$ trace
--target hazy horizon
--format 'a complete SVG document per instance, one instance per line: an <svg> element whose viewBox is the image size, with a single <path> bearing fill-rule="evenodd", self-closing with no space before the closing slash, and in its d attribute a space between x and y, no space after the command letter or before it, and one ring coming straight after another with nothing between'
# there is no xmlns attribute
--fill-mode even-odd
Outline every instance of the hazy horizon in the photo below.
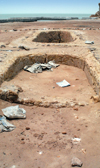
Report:
<svg viewBox="0 0 100 168"><path fill-rule="evenodd" d="M59 13L64 14L92 14L96 13L99 9L98 3L100 2L96 0L94 1L86 0L82 1L78 0L59 0L52 0L48 1L44 0L28 0L30 1L24 0L14 0L16 1L10 0L1 0L0 5L0 14L48 14L55 14Z"/></svg>
<svg viewBox="0 0 100 168"><path fill-rule="evenodd" d="M39 14L0 14L0 19L4 19L17 18L24 18L39 17L49 17L47 18L51 17L52 19L52 17L59 18L72 18L70 17L74 18L72 17L80 19L85 18L91 17L89 16L92 14L70 14L72 13L68 14L62 14L60 13L56 14L58 13L52 14L54 13L48 14L44 13L46 14L42 13L41 14L37 13Z"/></svg>

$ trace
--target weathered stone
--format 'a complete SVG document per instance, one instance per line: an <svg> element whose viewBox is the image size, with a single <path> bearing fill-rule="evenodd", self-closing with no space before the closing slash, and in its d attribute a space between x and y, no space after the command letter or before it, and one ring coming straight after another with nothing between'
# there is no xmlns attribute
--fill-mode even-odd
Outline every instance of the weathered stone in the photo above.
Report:
<svg viewBox="0 0 100 168"><path fill-rule="evenodd" d="M1 45L0 48L6 48L6 46L5 45Z"/></svg>
<svg viewBox="0 0 100 168"><path fill-rule="evenodd" d="M88 105L84 102L79 102L78 104L79 106L83 106Z"/></svg>
<svg viewBox="0 0 100 168"><path fill-rule="evenodd" d="M80 159L79 159L75 157L72 158L71 166L75 166L82 167L83 164Z"/></svg>
<svg viewBox="0 0 100 168"><path fill-rule="evenodd" d="M13 31L17 31L17 29L13 29Z"/></svg>
<svg viewBox="0 0 100 168"><path fill-rule="evenodd" d="M92 17L100 17L100 3L98 3L99 7L99 11L98 11L93 15L89 16Z"/></svg>
<svg viewBox="0 0 100 168"><path fill-rule="evenodd" d="M11 85L7 85L6 87L6 85L0 88L0 98L7 101L15 102L18 98L18 93L21 92L22 92L22 88L17 86Z"/></svg>
<svg viewBox="0 0 100 168"><path fill-rule="evenodd" d="M18 95L17 93L7 89L0 89L0 97L1 99L14 102L16 99L17 101Z"/></svg>
<svg viewBox="0 0 100 168"><path fill-rule="evenodd" d="M26 127L26 130L30 130L30 127Z"/></svg>
<svg viewBox="0 0 100 168"><path fill-rule="evenodd" d="M13 131L16 127L8 122L6 119L6 117L2 116L4 117L0 117L0 133L4 132L8 132Z"/></svg>
<svg viewBox="0 0 100 168"><path fill-rule="evenodd" d="M92 96L91 99L93 99L95 103L100 102L100 96L98 95L94 95L96 96Z"/></svg>
<svg viewBox="0 0 100 168"><path fill-rule="evenodd" d="M27 50L27 51L31 49L25 46L19 46L18 48L23 50Z"/></svg>
<svg viewBox="0 0 100 168"><path fill-rule="evenodd" d="M96 48L89 48L89 52L90 51L92 52L96 50Z"/></svg>
<svg viewBox="0 0 100 168"><path fill-rule="evenodd" d="M72 144L76 144L75 145L81 142L81 138L72 138Z"/></svg>
<svg viewBox="0 0 100 168"><path fill-rule="evenodd" d="M2 109L3 114L8 118L10 119L21 118L26 118L26 112L23 108L19 108L18 104L17 106L13 106L7 107L4 109Z"/></svg>
<svg viewBox="0 0 100 168"><path fill-rule="evenodd" d="M91 17L100 17L100 11L97 11L96 13L90 16Z"/></svg>
<svg viewBox="0 0 100 168"><path fill-rule="evenodd" d="M30 106L34 105L35 101L34 99L29 99L25 98L23 99L19 97L16 102L20 104L29 105Z"/></svg>
<svg viewBox="0 0 100 168"><path fill-rule="evenodd" d="M72 109L78 111L78 107L75 107Z"/></svg>
<svg viewBox="0 0 100 168"><path fill-rule="evenodd" d="M43 70L50 70L50 72L52 68L55 68L59 66L59 64L55 64L54 61L49 61L49 62L44 64L42 63L43 64L39 63L34 63L34 64L30 66L31 65L28 66L27 64L24 68L24 70L28 71L32 73L42 73Z"/></svg>

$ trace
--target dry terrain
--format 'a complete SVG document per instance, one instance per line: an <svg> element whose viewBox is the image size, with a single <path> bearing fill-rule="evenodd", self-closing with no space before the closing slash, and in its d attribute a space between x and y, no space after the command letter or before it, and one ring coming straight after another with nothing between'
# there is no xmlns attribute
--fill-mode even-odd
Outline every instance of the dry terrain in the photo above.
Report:
<svg viewBox="0 0 100 168"><path fill-rule="evenodd" d="M0 74L2 77L1 87L10 85L17 85L21 87L23 91L19 93L19 99L33 100L33 104L28 104L24 101L18 105L26 110L27 119L21 119L7 120L16 126L16 129L10 132L4 132L0 133L0 167L3 168L56 168L71 168L71 161L73 157L79 158L83 163L82 168L100 168L100 125L100 102L96 102L91 98L97 94L97 92L95 85L95 78L92 84L90 77L87 75L87 69L84 68L83 62L78 61L84 59L88 61L93 69L94 69L99 68L100 64L100 19L96 20L81 20L42 22L24 23L6 23L0 24ZM70 32L73 40L62 43L53 42L49 43L45 42L33 42L33 38L37 38L38 34L46 31L57 31ZM50 60L54 60L61 65L51 71L45 71L41 73L30 73L23 70L24 64L23 62L24 58L24 54L27 58L25 65L32 64L28 58L31 57L33 62L40 62L44 63ZM19 104L6 101L0 99L0 115L3 115L2 110L3 108ZM69 87L61 88L55 83L64 80L64 79L71 84ZM22 60L12 66L13 70L8 67L17 59L15 58L22 58ZM85 40L94 41L94 44L85 44ZM80 142L73 141L73 138L80 138ZM24 46L27 48L23 49L19 48L19 46ZM10 72L5 73L7 68ZM66 60L66 54L69 61ZM96 66L96 68L94 68L94 62ZM71 56L71 62L69 59ZM35 54L35 59L33 58ZM75 60L75 65L73 62Z"/></svg>

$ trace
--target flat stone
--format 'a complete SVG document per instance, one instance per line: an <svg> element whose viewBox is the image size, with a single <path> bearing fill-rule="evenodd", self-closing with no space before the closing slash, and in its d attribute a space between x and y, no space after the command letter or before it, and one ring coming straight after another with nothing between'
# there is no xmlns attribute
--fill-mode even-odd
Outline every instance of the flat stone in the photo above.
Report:
<svg viewBox="0 0 100 168"><path fill-rule="evenodd" d="M4 109L2 109L3 114L8 118L11 119L22 118L26 118L26 112L23 108L19 108L18 104L17 106L13 106L7 107Z"/></svg>

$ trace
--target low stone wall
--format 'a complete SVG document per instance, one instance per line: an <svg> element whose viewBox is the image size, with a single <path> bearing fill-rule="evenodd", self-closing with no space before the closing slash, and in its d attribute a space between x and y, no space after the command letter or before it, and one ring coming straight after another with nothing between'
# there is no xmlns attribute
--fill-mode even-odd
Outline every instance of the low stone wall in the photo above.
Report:
<svg viewBox="0 0 100 168"><path fill-rule="evenodd" d="M27 18L16 18L4 19L0 19L0 23L4 23L13 22L33 22L41 20L76 20L79 18L77 17L68 17L70 18L62 17L29 17Z"/></svg>

